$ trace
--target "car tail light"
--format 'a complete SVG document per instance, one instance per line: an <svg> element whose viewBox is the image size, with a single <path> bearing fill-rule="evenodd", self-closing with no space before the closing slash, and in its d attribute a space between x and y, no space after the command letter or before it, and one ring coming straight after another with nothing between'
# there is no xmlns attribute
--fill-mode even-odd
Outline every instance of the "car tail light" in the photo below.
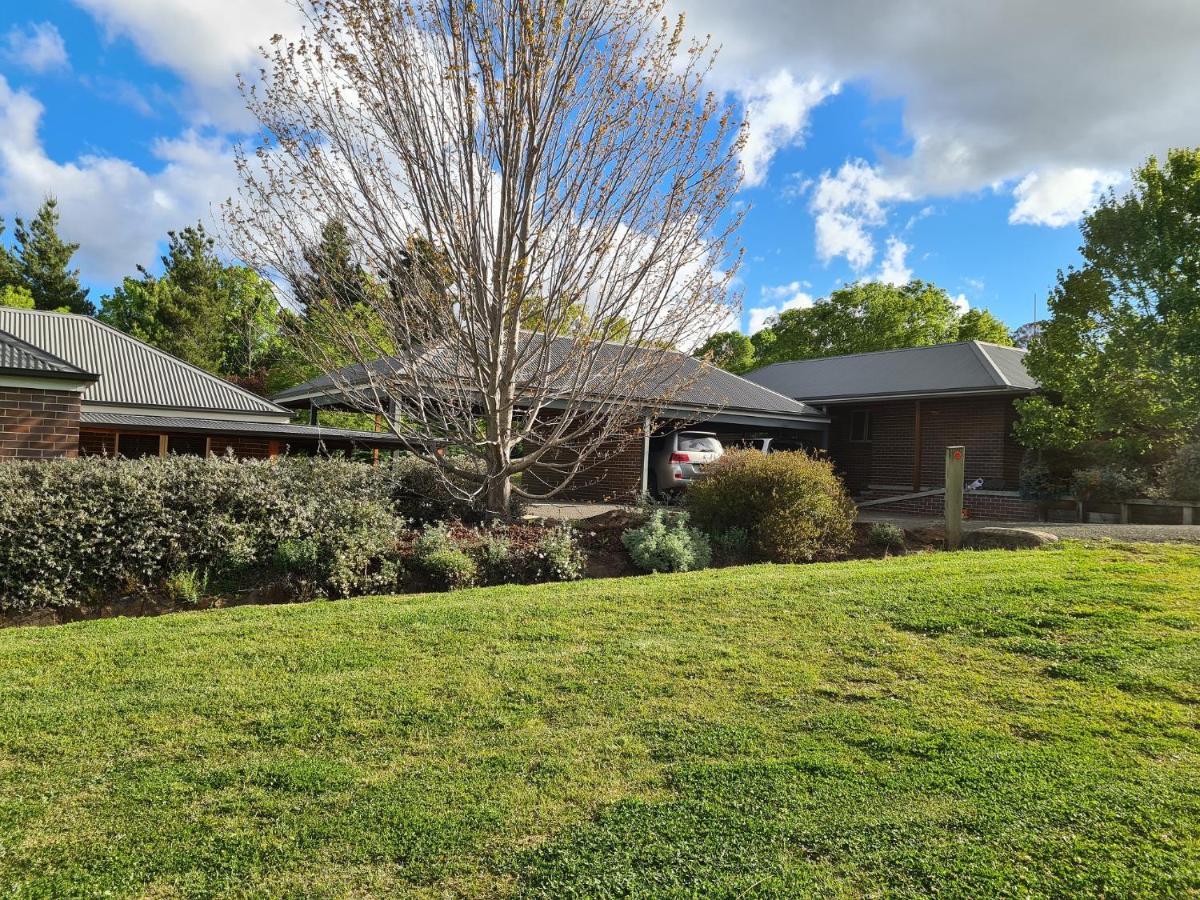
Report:
<svg viewBox="0 0 1200 900"><path fill-rule="evenodd" d="M670 454L669 462L674 463L683 463L690 462L690 456L686 453L674 452Z"/></svg>

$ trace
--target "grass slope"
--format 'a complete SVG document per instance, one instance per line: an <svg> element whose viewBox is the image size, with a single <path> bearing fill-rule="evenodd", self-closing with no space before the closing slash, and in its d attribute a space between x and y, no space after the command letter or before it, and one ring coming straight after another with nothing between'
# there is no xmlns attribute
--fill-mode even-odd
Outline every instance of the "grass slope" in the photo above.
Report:
<svg viewBox="0 0 1200 900"><path fill-rule="evenodd" d="M31 896L545 895L762 896L896 894L1189 894L1200 887L1200 551L1177 546L1068 547L1033 552L942 555L805 567L751 567L676 576L213 612L0 632L0 893Z"/></svg>

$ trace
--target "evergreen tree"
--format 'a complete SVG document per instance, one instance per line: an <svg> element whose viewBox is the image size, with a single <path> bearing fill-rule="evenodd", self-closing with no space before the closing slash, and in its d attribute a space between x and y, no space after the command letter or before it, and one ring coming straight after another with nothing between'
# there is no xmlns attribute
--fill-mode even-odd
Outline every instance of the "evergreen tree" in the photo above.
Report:
<svg viewBox="0 0 1200 900"><path fill-rule="evenodd" d="M63 241L58 232L59 217L56 200L51 197L46 200L28 227L18 216L14 233L16 244L14 258L18 280L33 294L37 310L61 310L88 315L95 314L95 307L88 299L89 291L80 285L78 269L70 269L68 264L80 245Z"/></svg>

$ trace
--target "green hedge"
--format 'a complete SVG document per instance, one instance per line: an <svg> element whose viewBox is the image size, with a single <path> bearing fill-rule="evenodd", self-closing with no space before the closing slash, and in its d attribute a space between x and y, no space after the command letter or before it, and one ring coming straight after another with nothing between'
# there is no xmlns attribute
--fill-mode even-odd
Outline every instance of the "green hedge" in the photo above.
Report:
<svg viewBox="0 0 1200 900"><path fill-rule="evenodd" d="M43 607L82 606L142 590L195 581L205 584L261 581L269 574L290 579L306 592L339 595L396 589L404 584L405 552L416 525L469 516L471 511L439 492L436 478L425 464L406 458L374 467L344 460L288 458L272 462L170 457L135 460L95 458L0 465L0 609L21 610Z"/></svg>

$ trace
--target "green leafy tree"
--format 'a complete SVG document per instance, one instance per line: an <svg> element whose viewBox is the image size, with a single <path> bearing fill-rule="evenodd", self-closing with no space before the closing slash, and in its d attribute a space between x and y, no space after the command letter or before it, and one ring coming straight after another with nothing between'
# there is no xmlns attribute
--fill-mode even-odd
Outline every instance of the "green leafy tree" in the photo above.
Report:
<svg viewBox="0 0 1200 900"><path fill-rule="evenodd" d="M14 254L4 243L0 241L0 288L21 284L19 264ZM4 219L0 217L0 238L2 238L6 228Z"/></svg>
<svg viewBox="0 0 1200 900"><path fill-rule="evenodd" d="M104 301L100 320L188 362L260 392L266 390L270 369L282 356L280 329L281 312L270 283L249 268L226 264L216 255L215 244L200 223L177 232L168 232L168 252L162 257L163 273L160 278L139 266L139 277L127 277Z"/></svg>
<svg viewBox="0 0 1200 900"><path fill-rule="evenodd" d="M974 339L1010 343L1007 329L987 311L971 311L962 315L947 292L932 284L915 280L901 286L872 282L855 283L832 292L829 297L807 308L786 311L752 337L757 364L932 345Z"/></svg>
<svg viewBox="0 0 1200 900"><path fill-rule="evenodd" d="M755 367L755 347L750 338L738 331L727 331L712 335L692 354L706 360L719 367L736 374L741 374Z"/></svg>
<svg viewBox="0 0 1200 900"><path fill-rule="evenodd" d="M959 317L956 340L961 341L974 340L1006 346L1013 346L1013 339L1007 326L985 309L970 309Z"/></svg>
<svg viewBox="0 0 1200 900"><path fill-rule="evenodd" d="M6 307L20 309L36 309L33 296L29 290L22 285L16 284L7 284L0 288L0 307Z"/></svg>
<svg viewBox="0 0 1200 900"><path fill-rule="evenodd" d="M18 216L14 233L16 247L11 259L15 265L17 278L32 294L37 310L62 310L89 315L95 314L95 307L88 299L89 291L80 285L78 269L70 269L70 260L79 248L78 244L64 241L58 233L59 215L55 198L48 198L28 226Z"/></svg>
<svg viewBox="0 0 1200 900"><path fill-rule="evenodd" d="M1068 453L1078 462L1118 463L1149 468L1167 458L1200 425L1200 149L1170 150L1164 166L1153 157L1133 173L1132 188L1122 197L1110 192L1081 223L1083 264L1061 273L1049 301L1050 316L1030 345L1027 366L1045 392L1021 402L1017 436L1029 447Z"/></svg>

